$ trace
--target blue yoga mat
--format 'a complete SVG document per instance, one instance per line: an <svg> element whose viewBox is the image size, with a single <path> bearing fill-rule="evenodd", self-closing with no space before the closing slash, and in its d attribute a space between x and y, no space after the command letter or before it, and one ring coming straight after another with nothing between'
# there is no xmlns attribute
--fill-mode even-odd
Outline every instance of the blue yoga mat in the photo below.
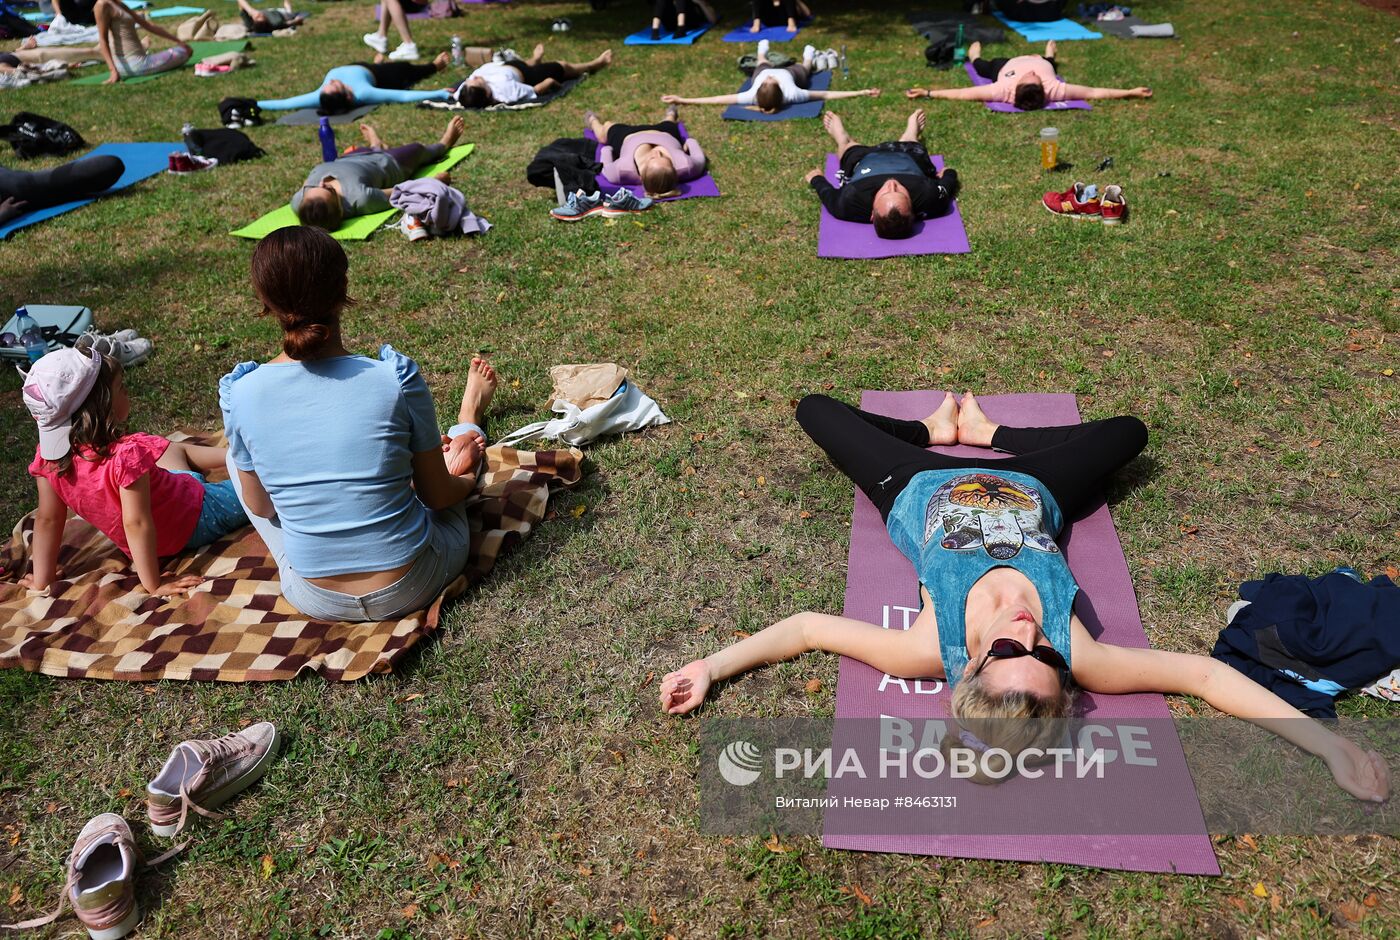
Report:
<svg viewBox="0 0 1400 940"><path fill-rule="evenodd" d="M796 37L806 25L810 24L810 19L798 20L798 30L794 32L788 32L785 25L765 27L756 33L750 32L750 23L737 27L722 38L724 42L736 43L755 42L764 39L774 42L784 42L789 41Z"/></svg>
<svg viewBox="0 0 1400 940"><path fill-rule="evenodd" d="M800 104L790 105L773 114L767 114L759 110L755 106L729 105L722 114L723 119L733 120L768 122L804 118L815 118L821 114L824 104L823 100L813 100ZM833 76L831 71L822 71L811 78L810 90L828 90ZM751 77L739 88L740 93L747 90L753 81Z"/></svg>
<svg viewBox="0 0 1400 940"><path fill-rule="evenodd" d="M661 38L656 40L651 39L651 32L649 27L628 36L624 41L624 45L692 45L711 28L712 24L706 23L692 29L680 37L674 37L671 30L662 28Z"/></svg>
<svg viewBox="0 0 1400 940"><path fill-rule="evenodd" d="M1011 20L998 11L992 14L1009 28L1015 31L1028 41L1034 43L1053 41L1080 40L1092 40L1102 38L1102 34L1094 32L1080 24L1068 19L1043 22L1028 22Z"/></svg>
<svg viewBox="0 0 1400 940"><path fill-rule="evenodd" d="M111 155L119 157L125 165L125 170L115 185L100 195L106 195L166 170L170 152L185 148L183 143L142 143L104 144L94 149L87 156ZM14 231L65 213L94 201L88 198L33 211L0 226L0 241L6 238Z"/></svg>
<svg viewBox="0 0 1400 940"><path fill-rule="evenodd" d="M177 16L194 16L205 12L204 8L189 6L176 6L172 7L154 10L145 15L149 18L161 18Z"/></svg>

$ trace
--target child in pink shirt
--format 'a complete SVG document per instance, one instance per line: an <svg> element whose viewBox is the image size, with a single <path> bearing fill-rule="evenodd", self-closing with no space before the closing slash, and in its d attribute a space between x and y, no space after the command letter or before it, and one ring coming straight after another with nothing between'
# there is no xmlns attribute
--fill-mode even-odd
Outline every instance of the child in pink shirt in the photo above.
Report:
<svg viewBox="0 0 1400 940"><path fill-rule="evenodd" d="M108 536L131 559L145 591L162 597L181 593L204 580L196 576L168 579L162 574L160 559L203 545L249 523L230 482L208 483L201 474L224 466L226 449L175 443L154 435L119 431L130 410L119 363L92 350L63 349L44 355L28 371L21 395L39 427L39 447L28 472L36 478L39 496L32 547L33 571L20 581L32 590L46 591L57 576L57 560L69 509Z"/></svg>

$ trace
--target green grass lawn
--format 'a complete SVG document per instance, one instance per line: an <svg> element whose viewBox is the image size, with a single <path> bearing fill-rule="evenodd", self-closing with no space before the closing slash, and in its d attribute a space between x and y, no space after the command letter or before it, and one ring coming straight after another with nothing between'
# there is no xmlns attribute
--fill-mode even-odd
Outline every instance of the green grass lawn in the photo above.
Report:
<svg viewBox="0 0 1400 940"><path fill-rule="evenodd" d="M736 47L711 34L692 47L624 47L620 39L646 19L639 1L599 15L585 4L517 2L413 26L424 51L462 39L583 60L611 44L616 64L544 110L465 116L476 151L455 173L474 209L498 226L481 240L409 243L393 230L352 245L347 344L365 351L387 341L420 361L445 414L454 411L471 354L487 350L504 378L493 427L501 432L544 415L553 363L622 362L676 423L592 447L586 482L557 501L559 513L445 615L445 629L394 676L335 686L316 678L275 685L121 684L0 673L0 921L33 916L56 902L65 854L86 818L106 810L141 819L141 790L177 741L267 718L284 729L285 752L222 824L200 823L184 857L140 878L144 937L755 936L1395 936L1400 898L1396 840L1377 837L1218 839L1221 879L1151 876L1066 867L824 851L814 838L773 853L762 836L730 840L697 835L698 728L708 717L830 715L838 660L818 655L753 673L721 689L694 721L661 717L654 697L663 673L801 608L840 611L852 489L794 424L793 400L818 389L855 401L862 388L1077 392L1085 417L1136 413L1152 428L1147 454L1114 486L1114 512L1154 646L1205 653L1240 580L1273 570L1319 573L1344 562L1370 574L1400 563L1394 444L1399 433L1396 187L1400 18L1345 0L1156 2L1137 12L1175 23L1181 41L1061 43L1062 69L1077 83L1153 87L1156 97L1047 116L994 114L975 104L930 102L927 142L960 172L972 254L857 263L816 259L817 200L801 181L828 149L818 121L726 124L716 108L683 110L725 196L665 206L635 220L560 226L547 217L553 196L526 183L523 169L539 145L580 132L583 109L634 121L660 114L660 93L713 94L737 89ZM273 356L278 340L247 286L251 244L225 234L284 201L320 157L314 128L251 128L267 158L190 177L163 176L0 242L0 302L86 303L106 330L133 326L156 341L156 356L129 374L134 429L217 428L216 382L235 362ZM6 112L32 110L72 123L91 142L177 140L182 122L215 126L215 103L226 94L271 97L313 89L326 67L363 58L369 3L321 4L296 38L255 41L256 69L207 80L186 72L131 87L44 86L5 93ZM827 2L804 39L850 49L850 87L880 86L883 96L835 103L857 140L897 137L910 85L956 85L959 73L929 71L900 4ZM32 507L35 434L11 371L0 371L0 517L8 527ZM1051 217L1038 198L1077 179L1124 185L1132 220L1118 229ZM445 114L389 105L372 119L389 144L438 136ZM1033 137L1048 122L1059 126L1068 173L1042 173ZM557 15L573 17L570 34L549 32Z"/></svg>

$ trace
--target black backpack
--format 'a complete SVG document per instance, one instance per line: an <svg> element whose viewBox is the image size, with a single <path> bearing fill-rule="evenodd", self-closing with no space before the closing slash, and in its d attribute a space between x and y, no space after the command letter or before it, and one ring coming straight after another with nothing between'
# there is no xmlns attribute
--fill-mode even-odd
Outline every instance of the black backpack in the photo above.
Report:
<svg viewBox="0 0 1400 940"><path fill-rule="evenodd" d="M192 153L215 159L222 166L263 156L265 152L255 145L249 137L240 131L226 128L194 129L185 134L187 149Z"/></svg>
<svg viewBox="0 0 1400 940"><path fill-rule="evenodd" d="M82 137L69 125L43 116L27 112L22 112L15 115L10 124L0 126L0 139L8 140L19 157L26 159L42 155L65 155L88 146Z"/></svg>
<svg viewBox="0 0 1400 940"><path fill-rule="evenodd" d="M255 99L235 97L226 97L219 102L218 107L220 118L220 123L229 128L236 128L240 126L253 126L263 124L261 110Z"/></svg>

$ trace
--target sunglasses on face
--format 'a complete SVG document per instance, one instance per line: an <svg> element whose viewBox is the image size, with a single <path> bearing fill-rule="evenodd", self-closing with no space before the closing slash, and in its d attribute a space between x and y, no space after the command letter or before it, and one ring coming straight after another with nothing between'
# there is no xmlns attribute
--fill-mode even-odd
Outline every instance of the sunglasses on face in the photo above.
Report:
<svg viewBox="0 0 1400 940"><path fill-rule="evenodd" d="M1052 647L1047 645L1037 645L1029 649L1015 639L1003 637L993 640L981 664L972 675L977 676L991 659L1012 659L1028 656L1057 670L1060 674L1062 683L1070 675L1069 663Z"/></svg>

